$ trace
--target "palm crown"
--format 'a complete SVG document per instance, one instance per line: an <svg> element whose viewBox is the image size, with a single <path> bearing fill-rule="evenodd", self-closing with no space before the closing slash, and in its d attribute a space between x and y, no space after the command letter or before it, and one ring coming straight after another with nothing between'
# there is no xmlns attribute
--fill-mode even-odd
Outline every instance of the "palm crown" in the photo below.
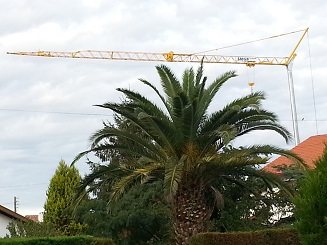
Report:
<svg viewBox="0 0 327 245"><path fill-rule="evenodd" d="M108 125L91 136L91 146L89 150L81 153L76 157L75 161L89 152L119 152L124 160L116 164L110 164L103 167L86 177L84 181L84 187L96 178L106 173L108 177L106 181L111 183L113 200L117 198L131 186L139 181L144 182L160 178L164 180L166 190L174 207L175 215L175 224L176 244L184 244L188 236L205 229L205 223L209 219L214 201L221 203L219 180L228 180L243 185L235 176L247 176L252 175L263 178L267 184L275 184L286 187L276 176L259 170L252 166L266 163L270 154L284 155L297 161L302 162L297 156L288 151L269 145L258 145L235 148L231 146L231 142L238 137L256 130L273 130L289 141L291 137L289 132L277 122L276 115L261 108L261 102L265 99L262 92L252 93L246 96L236 99L219 110L209 114L208 109L217 93L223 84L236 75L233 71L227 72L208 85L203 74L203 68L202 63L196 72L191 68L184 71L181 82L178 80L169 68L163 65L156 67L161 83L163 94L152 84L140 78L141 82L150 87L164 105L160 107L137 92L127 89L117 89L127 97L123 103L107 103L98 106L110 109L124 120L128 127L116 127L112 125ZM196 205L207 211L193 210L193 215L202 216L201 221L194 221L189 217L179 214L183 211L181 206L195 206L194 199L199 199ZM185 222L194 223L185 228ZM188 234L185 229L193 229Z"/></svg>

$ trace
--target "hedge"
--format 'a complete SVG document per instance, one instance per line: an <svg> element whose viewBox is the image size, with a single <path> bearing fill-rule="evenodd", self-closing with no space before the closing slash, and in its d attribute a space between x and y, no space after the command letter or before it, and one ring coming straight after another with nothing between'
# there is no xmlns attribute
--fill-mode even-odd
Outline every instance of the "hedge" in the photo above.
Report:
<svg viewBox="0 0 327 245"><path fill-rule="evenodd" d="M245 245L300 245L300 239L297 230L293 228L286 229L270 229L258 231L250 232L240 232L222 233L214 232L204 233L200 233L194 236L190 240L190 244L193 245L234 245L238 244Z"/></svg>
<svg viewBox="0 0 327 245"><path fill-rule="evenodd" d="M71 236L73 237L57 237L35 238L6 238L0 239L0 245L114 245L114 242L110 239L101 238L85 237L75 237Z"/></svg>

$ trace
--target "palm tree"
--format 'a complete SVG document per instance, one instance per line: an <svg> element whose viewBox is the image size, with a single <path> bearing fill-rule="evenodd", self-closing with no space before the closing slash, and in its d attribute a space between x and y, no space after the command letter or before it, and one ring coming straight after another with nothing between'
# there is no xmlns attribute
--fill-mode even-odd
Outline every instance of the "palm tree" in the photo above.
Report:
<svg viewBox="0 0 327 245"><path fill-rule="evenodd" d="M103 179L112 187L110 201L114 201L127 191L132 185L160 179L164 179L164 188L172 206L175 241L175 245L188 244L188 239L196 233L206 231L208 222L215 206L221 208L223 204L223 198L220 192L224 181L231 181L242 186L242 180L238 176L254 176L262 178L268 186L276 185L287 189L287 186L274 175L258 170L255 166L267 163L270 154L276 154L283 155L301 163L301 159L290 152L270 145L257 145L234 148L231 144L235 139L256 130L272 130L283 137L288 142L291 138L290 132L278 123L275 114L261 108L261 103L265 98L263 92L256 92L235 100L219 110L209 113L208 109L220 88L231 78L236 76L235 71L227 72L208 85L203 73L202 63L196 72L191 68L184 71L181 82L176 77L168 67L161 65L156 67L164 94L148 81L140 79L142 83L150 87L164 105L160 107L137 92L127 89L116 89L125 95L126 101L119 103L107 103L98 106L111 110L125 120L127 127L116 127L112 125L108 125L93 134L90 139L91 143L90 149L81 153L75 158L74 163L88 152L94 152L100 155L109 151L118 152L124 156L119 163L105 165L85 178L83 188L101 176L107 176Z"/></svg>

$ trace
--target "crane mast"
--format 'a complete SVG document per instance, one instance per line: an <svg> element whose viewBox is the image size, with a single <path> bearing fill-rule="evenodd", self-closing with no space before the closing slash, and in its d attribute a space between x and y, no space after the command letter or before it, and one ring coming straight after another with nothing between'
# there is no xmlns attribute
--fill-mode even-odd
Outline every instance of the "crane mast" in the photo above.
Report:
<svg viewBox="0 0 327 245"><path fill-rule="evenodd" d="M300 141L299 134L294 89L292 71L292 67L293 61L296 56L296 51L303 39L307 33L309 28L302 30L303 34L289 56L281 57L273 57L241 56L212 55L200 54L189 54L175 53L172 51L164 53L136 52L114 51L108 51L88 50L72 52L44 51L22 52L7 52L7 54L44 57L70 58L112 60L148 61L163 62L184 62L197 63L201 62L206 63L229 64L244 64L247 66L252 67L256 65L279 65L287 67L289 88L291 104L292 117L295 145L298 145ZM268 38L273 38L289 34L289 33L270 37Z"/></svg>

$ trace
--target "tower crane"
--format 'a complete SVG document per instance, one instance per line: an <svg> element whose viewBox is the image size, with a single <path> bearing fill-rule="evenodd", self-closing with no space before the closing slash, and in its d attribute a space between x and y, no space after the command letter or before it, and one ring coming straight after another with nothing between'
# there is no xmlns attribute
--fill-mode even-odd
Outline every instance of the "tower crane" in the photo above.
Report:
<svg viewBox="0 0 327 245"><path fill-rule="evenodd" d="M197 63L201 62L206 63L231 64L244 64L249 67L252 67L256 65L266 65L285 66L287 70L291 105L293 129L294 132L295 144L298 145L300 141L299 134L295 99L293 82L292 67L293 61L296 56L296 51L303 39L307 33L309 28L295 32L302 32L303 33L290 55L282 57L272 57L242 56L211 55L199 54L191 54L175 53L172 51L164 53L136 52L114 51L108 51L88 50L72 52L44 51L22 52L8 52L6 54L44 57L71 58L96 59L117 60L145 61L168 62L188 62ZM292 31L291 33L282 34L268 38L273 38L293 33Z"/></svg>

